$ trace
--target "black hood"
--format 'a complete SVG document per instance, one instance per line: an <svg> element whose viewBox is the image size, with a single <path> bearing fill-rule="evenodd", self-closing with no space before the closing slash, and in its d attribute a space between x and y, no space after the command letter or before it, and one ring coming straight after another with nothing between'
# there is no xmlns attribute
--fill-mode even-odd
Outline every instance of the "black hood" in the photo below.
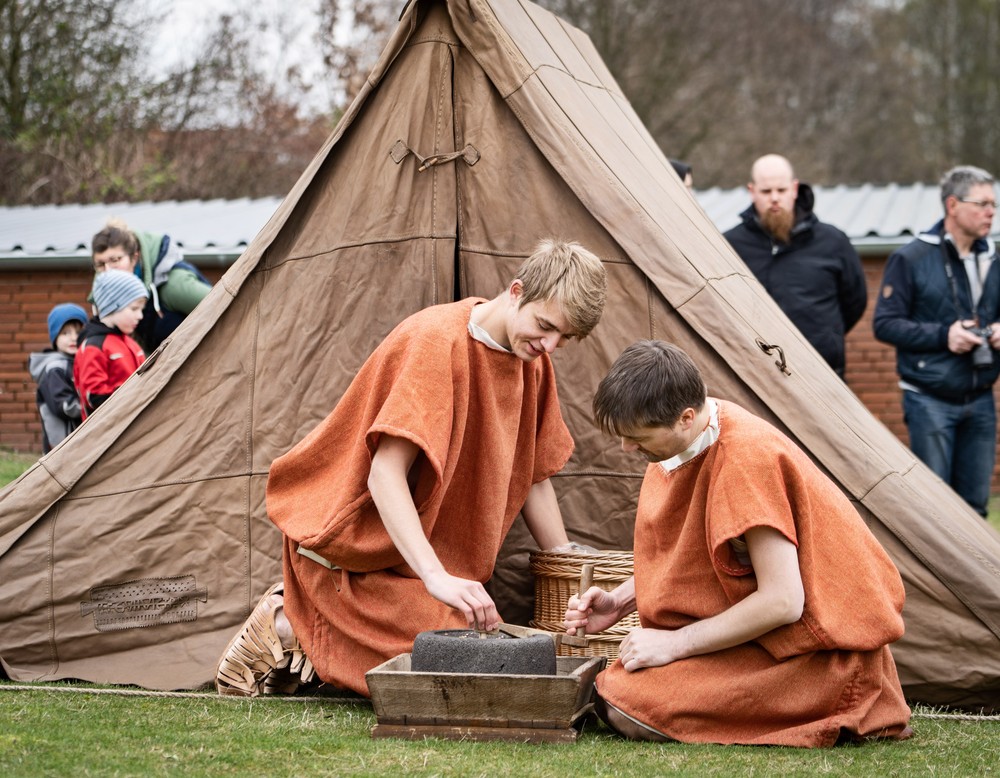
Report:
<svg viewBox="0 0 1000 778"><path fill-rule="evenodd" d="M88 338L100 335L117 334L122 335L121 331L116 327L109 327L98 319L93 318L86 323L78 337L78 346L82 346Z"/></svg>
<svg viewBox="0 0 1000 778"><path fill-rule="evenodd" d="M808 215L812 214L815 201L813 190L810 184L801 181L798 186L798 191L795 205L797 220L798 222Z"/></svg>

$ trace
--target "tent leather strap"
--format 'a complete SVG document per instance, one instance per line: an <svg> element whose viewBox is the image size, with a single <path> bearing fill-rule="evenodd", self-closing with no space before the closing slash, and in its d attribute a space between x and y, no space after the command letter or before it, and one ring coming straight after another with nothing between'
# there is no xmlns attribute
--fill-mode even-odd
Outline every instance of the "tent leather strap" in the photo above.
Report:
<svg viewBox="0 0 1000 778"><path fill-rule="evenodd" d="M777 345L767 344L759 337L754 340L758 346L765 354L770 355L776 350L779 358L775 361L775 365L780 369L783 374L790 376L791 372L787 368L785 356L781 347Z"/></svg>
<svg viewBox="0 0 1000 778"><path fill-rule="evenodd" d="M447 163L462 158L470 167L480 160L480 152L469 143L461 150L452 152L436 154L425 157L410 148L401 140L397 140L390 150L390 156L397 165L411 153L421 162L417 172L422 172L431 167Z"/></svg>

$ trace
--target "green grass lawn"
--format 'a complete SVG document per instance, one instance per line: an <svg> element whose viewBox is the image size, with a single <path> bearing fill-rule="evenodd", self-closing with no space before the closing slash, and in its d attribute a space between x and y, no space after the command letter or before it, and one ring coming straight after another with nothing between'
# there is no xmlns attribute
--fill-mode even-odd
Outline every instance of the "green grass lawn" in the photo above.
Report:
<svg viewBox="0 0 1000 778"><path fill-rule="evenodd" d="M101 695L40 690L20 691L0 682L0 775L15 776L109 775L260 776L550 776L558 778L581 776L818 776L984 776L1000 772L1000 722L931 718L934 712L920 708L912 722L917 736L903 743L874 743L823 750L671 744L646 744L623 741L601 725L588 722L577 743L553 745L371 739L370 731L376 720L367 702L238 700L207 695L183 698Z"/></svg>
<svg viewBox="0 0 1000 778"><path fill-rule="evenodd" d="M38 457L33 455L19 454L6 449L0 449L0 489L18 477L33 464L37 461Z"/></svg>

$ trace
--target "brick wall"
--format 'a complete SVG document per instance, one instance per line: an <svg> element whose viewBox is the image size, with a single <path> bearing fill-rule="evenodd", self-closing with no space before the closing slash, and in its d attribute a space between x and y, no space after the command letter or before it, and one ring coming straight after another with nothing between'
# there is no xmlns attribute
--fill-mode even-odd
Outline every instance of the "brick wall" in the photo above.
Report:
<svg viewBox="0 0 1000 778"><path fill-rule="evenodd" d="M902 411L901 398L895 367L895 348L875 340L872 328L872 319L886 257L879 256L862 258L868 289L868 305L862 318L847 336L846 345L846 382L871 412L905 443L908 439Z"/></svg>
<svg viewBox="0 0 1000 778"><path fill-rule="evenodd" d="M48 339L47 316L54 305L65 302L77 303L89 311L87 300L94 273L86 266L80 269L0 270L0 447L27 453L41 453L41 427L35 401L36 384L27 372L28 354L52 346ZM203 273L214 283L220 277L221 271L201 268Z"/></svg>
<svg viewBox="0 0 1000 778"><path fill-rule="evenodd" d="M27 371L28 353L47 347L46 316L53 305L60 302L75 302L84 306L92 278L89 267L76 270L0 271L0 446L24 452L41 452L40 424L35 406L35 386ZM847 383L874 415L906 444L907 439L895 369L895 353L893 348L874 340L871 321L886 256L874 256L863 259L869 292L869 305L862 319L847 337ZM221 269L201 269L214 283L221 275ZM1000 478L994 474L994 490L1000 490Z"/></svg>
<svg viewBox="0 0 1000 778"><path fill-rule="evenodd" d="M24 452L41 452L40 420L35 404L35 384L27 370L28 353L49 347L46 322L48 313L55 304L62 302L74 302L88 309L86 302L93 274L89 269L48 271L12 271L0 273L0 446Z"/></svg>

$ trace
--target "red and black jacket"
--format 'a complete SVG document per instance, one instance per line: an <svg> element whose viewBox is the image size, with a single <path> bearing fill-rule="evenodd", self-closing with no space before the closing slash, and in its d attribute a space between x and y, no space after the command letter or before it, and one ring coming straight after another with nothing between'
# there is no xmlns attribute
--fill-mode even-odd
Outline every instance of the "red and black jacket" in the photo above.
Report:
<svg viewBox="0 0 1000 778"><path fill-rule="evenodd" d="M95 318L86 324L78 339L79 348L74 361L73 376L81 402L82 418L84 419L105 401L145 361L145 354L137 342L116 328L109 327Z"/></svg>

